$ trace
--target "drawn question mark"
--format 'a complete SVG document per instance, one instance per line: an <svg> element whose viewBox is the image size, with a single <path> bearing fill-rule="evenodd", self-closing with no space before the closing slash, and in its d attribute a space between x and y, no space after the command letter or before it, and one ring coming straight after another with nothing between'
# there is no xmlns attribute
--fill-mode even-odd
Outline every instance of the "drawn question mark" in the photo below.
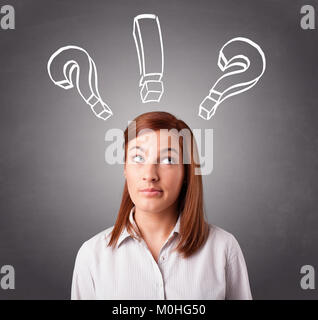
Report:
<svg viewBox="0 0 318 320"><path fill-rule="evenodd" d="M133 30L133 36L135 41L138 57L140 76L139 86L141 87L140 92L141 99L143 103L152 102L159 102L164 91L163 84L161 80L163 75L164 67L164 55L162 37L159 19L155 14L142 14L134 17Z"/></svg>
<svg viewBox="0 0 318 320"><path fill-rule="evenodd" d="M227 72L218 79L211 89L208 96L206 96L199 106L199 116L208 121L215 113L219 105L228 98L250 89L256 84L263 74L266 68L266 61L264 53L260 46L247 38L237 37L224 44L219 53L218 61L218 65L222 72ZM252 74L252 80L246 81L246 75L244 74L250 67ZM247 56L241 53L247 51L251 51L250 54L254 59L252 64Z"/></svg>
<svg viewBox="0 0 318 320"><path fill-rule="evenodd" d="M94 62L87 52L87 51L79 47L70 45L68 46L62 47L55 52L50 58L47 65L48 74L54 84L66 90L70 89L74 87L73 78L75 71L76 80L75 84L78 92L85 102L89 105L96 116L106 121L113 114L111 110L105 102L101 99L98 89L98 78L96 66ZM63 64L63 70L61 67Z"/></svg>

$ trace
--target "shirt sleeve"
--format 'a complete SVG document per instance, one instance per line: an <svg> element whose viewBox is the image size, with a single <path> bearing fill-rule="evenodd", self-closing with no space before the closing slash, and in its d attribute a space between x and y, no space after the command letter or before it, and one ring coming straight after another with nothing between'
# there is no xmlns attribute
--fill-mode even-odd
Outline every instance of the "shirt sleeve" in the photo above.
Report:
<svg viewBox="0 0 318 320"><path fill-rule="evenodd" d="M226 300L252 300L252 296L250 288L248 273L247 268L243 254L238 242L232 234L232 239L230 247L226 269Z"/></svg>
<svg viewBox="0 0 318 320"><path fill-rule="evenodd" d="M86 243L84 243L79 250L76 257L74 269L73 273L71 293L71 300L91 300L95 299L95 291L94 282L91 271L90 266L91 259L90 258L91 254L88 247Z"/></svg>

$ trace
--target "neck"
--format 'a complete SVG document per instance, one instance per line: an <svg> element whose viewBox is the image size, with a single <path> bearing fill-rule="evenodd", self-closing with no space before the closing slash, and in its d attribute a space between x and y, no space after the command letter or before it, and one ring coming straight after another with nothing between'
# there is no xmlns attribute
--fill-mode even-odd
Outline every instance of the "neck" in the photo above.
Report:
<svg viewBox="0 0 318 320"><path fill-rule="evenodd" d="M176 223L178 218L178 214L177 205L175 204L170 207L162 211L152 212L144 211L137 207L135 207L134 219L140 231L143 238L146 239L166 239L169 235L174 227Z"/></svg>

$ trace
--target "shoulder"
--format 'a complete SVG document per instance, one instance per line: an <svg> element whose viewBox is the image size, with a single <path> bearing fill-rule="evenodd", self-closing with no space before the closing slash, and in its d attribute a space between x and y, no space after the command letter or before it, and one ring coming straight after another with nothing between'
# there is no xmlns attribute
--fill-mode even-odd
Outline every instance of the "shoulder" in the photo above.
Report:
<svg viewBox="0 0 318 320"><path fill-rule="evenodd" d="M231 259L235 256L241 253L241 249L239 244L235 236L231 233L220 227L213 224L209 224L209 235L207 240L207 244L210 248L211 247L219 252L221 251L222 253L226 255L227 259Z"/></svg>
<svg viewBox="0 0 318 320"><path fill-rule="evenodd" d="M111 233L112 229L113 231L114 226L112 226L102 231L90 238L84 242L83 242L78 251L76 259L78 263L79 262L90 264L100 255L101 251L108 250L111 248L107 247Z"/></svg>

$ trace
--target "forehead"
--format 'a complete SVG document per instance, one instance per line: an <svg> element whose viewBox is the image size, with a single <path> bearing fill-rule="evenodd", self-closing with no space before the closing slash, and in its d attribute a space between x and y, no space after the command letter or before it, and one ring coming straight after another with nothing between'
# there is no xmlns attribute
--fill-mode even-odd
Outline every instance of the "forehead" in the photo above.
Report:
<svg viewBox="0 0 318 320"><path fill-rule="evenodd" d="M155 148L159 150L169 147L175 146L179 146L179 136L177 131L172 130L162 129L155 131L147 129L139 132L136 138L129 141L128 146L128 150L136 146L141 146L145 149L153 149Z"/></svg>

